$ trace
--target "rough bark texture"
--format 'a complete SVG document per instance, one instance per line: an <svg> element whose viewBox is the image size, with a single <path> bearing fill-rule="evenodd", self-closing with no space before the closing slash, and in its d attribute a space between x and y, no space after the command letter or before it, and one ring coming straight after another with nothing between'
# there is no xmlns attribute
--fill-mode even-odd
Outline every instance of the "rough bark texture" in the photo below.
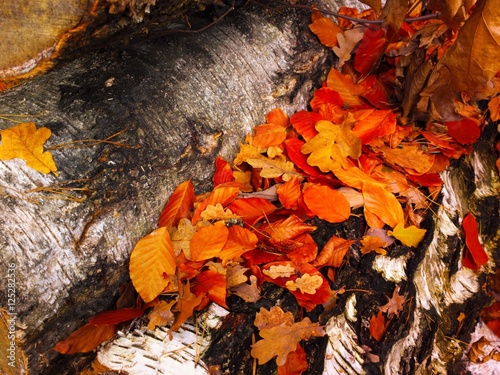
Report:
<svg viewBox="0 0 500 375"><path fill-rule="evenodd" d="M26 84L3 93L0 99L0 114L21 114L22 120L32 120L51 129L53 134L47 146L78 140L103 139L123 130L120 135L110 140L121 144L101 143L78 148L62 148L53 151L60 175L42 175L27 167L22 160L14 160L0 163L1 199L0 268L6 270L9 263L16 264L17 288L16 312L22 327L19 331L32 373L75 373L65 363L68 357L59 357L51 349L56 342L65 338L91 315L110 307L121 283L126 280L128 257L137 240L155 227L160 212L175 185L191 177L199 192L209 188L213 161L218 154L230 158L249 129L264 120L264 114L278 105L288 112L306 107L314 83L319 81L327 54L307 32L308 15L295 12L274 13L246 10L228 16L222 23L202 34L153 39L136 44L107 49L84 56ZM0 280L0 300L5 301L5 282ZM2 120L1 128L12 126L11 122Z"/></svg>

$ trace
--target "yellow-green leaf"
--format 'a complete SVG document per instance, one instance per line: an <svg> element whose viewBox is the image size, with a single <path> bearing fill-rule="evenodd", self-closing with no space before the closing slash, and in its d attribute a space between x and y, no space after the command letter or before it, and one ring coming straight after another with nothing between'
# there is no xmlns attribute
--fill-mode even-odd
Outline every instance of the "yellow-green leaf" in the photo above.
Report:
<svg viewBox="0 0 500 375"><path fill-rule="evenodd" d="M56 173L57 169L51 153L47 151L43 152L43 145L51 135L51 130L45 127L37 129L35 123L30 122L28 123L22 123L7 129L1 130L0 132L2 143L0 146L0 160L9 160L15 158L20 158L24 160L28 166L42 173L47 174L51 172Z"/></svg>
<svg viewBox="0 0 500 375"><path fill-rule="evenodd" d="M404 226L402 223L398 223L393 231L388 231L388 234L394 237L406 246L417 247L419 243L423 240L424 236L425 236L426 230L417 228L417 227L412 225L406 228Z"/></svg>
<svg viewBox="0 0 500 375"><path fill-rule="evenodd" d="M139 240L131 253L129 269L132 282L136 290L145 302L149 302L158 296L169 283L169 276L175 275L176 268L176 264L173 246L170 236L166 227L161 227Z"/></svg>

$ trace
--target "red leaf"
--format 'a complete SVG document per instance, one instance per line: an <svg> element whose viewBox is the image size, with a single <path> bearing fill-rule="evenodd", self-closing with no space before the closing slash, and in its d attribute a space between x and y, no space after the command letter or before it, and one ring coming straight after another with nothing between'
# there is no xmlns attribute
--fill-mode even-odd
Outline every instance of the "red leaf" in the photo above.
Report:
<svg viewBox="0 0 500 375"><path fill-rule="evenodd" d="M370 325L369 330L372 337L377 341L381 341L388 327L389 322L386 322L385 318L382 312L380 310L377 315L373 315L370 319Z"/></svg>
<svg viewBox="0 0 500 375"><path fill-rule="evenodd" d="M96 325L108 325L115 324L126 321L134 319L143 315L143 310L135 308L124 308L120 309L107 311L97 314L89 320L89 323Z"/></svg>
<svg viewBox="0 0 500 375"><path fill-rule="evenodd" d="M343 101L339 93L331 88L325 87L315 91L314 96L310 103L310 105L313 110L317 109L320 105L325 104L333 104L339 106L343 106Z"/></svg>
<svg viewBox="0 0 500 375"><path fill-rule="evenodd" d="M479 236L477 228L477 223L475 217L470 213L468 213L463 220L462 225L465 233L465 237L467 249L464 257L463 264L464 266L477 271L480 267L488 262L488 256L484 249L479 241Z"/></svg>
<svg viewBox="0 0 500 375"><path fill-rule="evenodd" d="M190 217L190 211L193 207L195 196L194 187L190 179L180 184L176 189L175 189L161 213L158 226L161 227L165 227L169 228L173 226L177 226L180 219L186 217Z"/></svg>
<svg viewBox="0 0 500 375"><path fill-rule="evenodd" d="M471 118L464 118L457 121L450 121L443 123L448 127L447 134L454 138L458 142L462 144L472 144L480 137L481 131L477 120Z"/></svg>
<svg viewBox="0 0 500 375"><path fill-rule="evenodd" d="M285 146L288 156L293 163L305 173L311 176L317 176L322 174L318 168L308 165L307 160L308 156L304 154L300 151L305 142L299 139L295 138L293 139L289 139L285 141Z"/></svg>
<svg viewBox="0 0 500 375"><path fill-rule="evenodd" d="M385 31L381 28L375 29L367 28L364 34L360 44L357 49L354 60L354 67L359 73L365 74L369 72L383 53L384 52L387 41L385 37Z"/></svg>
<svg viewBox="0 0 500 375"><path fill-rule="evenodd" d="M221 157L217 156L215 163L215 171L212 179L215 187L223 183L232 181L234 180L233 173L232 169L230 164Z"/></svg>
<svg viewBox="0 0 500 375"><path fill-rule="evenodd" d="M318 133L314 126L317 122L323 119L321 115L315 112L311 112L303 110L296 113L290 117L290 122L296 131L307 141L311 139L318 134Z"/></svg>
<svg viewBox="0 0 500 375"><path fill-rule="evenodd" d="M297 209L299 199L301 195L301 191L299 182L298 178L295 176L290 179L290 180L283 184L278 187L277 191L278 197L282 205L287 209Z"/></svg>
<svg viewBox="0 0 500 375"><path fill-rule="evenodd" d="M62 354L73 354L93 351L95 349L103 342L110 339L117 331L115 325L95 325L89 323L72 333L66 340L58 342L53 349Z"/></svg>
<svg viewBox="0 0 500 375"><path fill-rule="evenodd" d="M275 211L277 207L268 201L262 198L240 198L231 203L228 208L236 215L241 216L245 223L250 226L254 226L259 220Z"/></svg>
<svg viewBox="0 0 500 375"><path fill-rule="evenodd" d="M226 276L214 271L208 270L202 272L196 276L196 283L194 288L194 292L197 296L201 293L206 293L210 300L226 308L228 308L226 304Z"/></svg>
<svg viewBox="0 0 500 375"><path fill-rule="evenodd" d="M278 366L278 375L298 375L304 373L308 368L308 363L305 351L299 343L294 351L289 353L287 357L285 365L281 366Z"/></svg>
<svg viewBox="0 0 500 375"><path fill-rule="evenodd" d="M289 125L289 121L288 117L283 111L281 108L275 108L275 109L269 112L266 116L266 120L268 124L273 124L278 125L284 128L285 128Z"/></svg>
<svg viewBox="0 0 500 375"><path fill-rule="evenodd" d="M396 129L396 116L392 110L384 110L369 109L365 110L360 110L355 112L354 116L358 121L352 130L357 137L360 138L363 144L368 144L376 138L394 133Z"/></svg>

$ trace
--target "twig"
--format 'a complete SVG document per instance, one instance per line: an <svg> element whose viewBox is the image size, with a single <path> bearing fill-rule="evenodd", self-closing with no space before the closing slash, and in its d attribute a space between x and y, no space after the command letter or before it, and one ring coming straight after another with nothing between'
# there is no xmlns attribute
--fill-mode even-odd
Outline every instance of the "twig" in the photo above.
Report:
<svg viewBox="0 0 500 375"><path fill-rule="evenodd" d="M113 145L118 147L131 148L137 148L141 147L137 145L133 146L127 145L120 142L111 141L111 139L116 137L128 129L124 129L104 139L91 139L77 140L59 144L47 147L46 150L56 150L64 148L68 148L72 149L77 148L89 147L97 145L104 143Z"/></svg>

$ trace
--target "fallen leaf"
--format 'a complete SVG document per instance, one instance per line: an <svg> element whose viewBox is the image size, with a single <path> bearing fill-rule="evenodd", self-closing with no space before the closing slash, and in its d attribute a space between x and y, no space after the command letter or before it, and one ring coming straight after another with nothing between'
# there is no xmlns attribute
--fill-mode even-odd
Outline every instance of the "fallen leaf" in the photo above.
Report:
<svg viewBox="0 0 500 375"><path fill-rule="evenodd" d="M329 87L324 87L315 91L313 98L310 102L310 105L313 111L319 109L323 105L328 104L332 104L338 106L343 106L343 101L339 93L333 89ZM322 119L321 115L318 121ZM305 130L304 128L300 130ZM314 113L316 112L311 112Z"/></svg>
<svg viewBox="0 0 500 375"><path fill-rule="evenodd" d="M371 28L369 27L364 30L364 34L362 36L361 42L357 48L354 60L354 69L360 73L367 74L372 70L382 54L385 50L385 48L388 43L383 28Z"/></svg>
<svg viewBox="0 0 500 375"><path fill-rule="evenodd" d="M371 336L377 341L381 341L384 335L387 330L389 322L386 322L386 320L382 312L383 311L378 311L377 315L373 315L371 316L369 324L370 324L369 329Z"/></svg>
<svg viewBox="0 0 500 375"><path fill-rule="evenodd" d="M323 278L318 275L310 275L306 273L296 279L287 281L285 285L288 290L293 291L300 290L301 293L311 294L315 294L317 289L323 284Z"/></svg>
<svg viewBox="0 0 500 375"><path fill-rule="evenodd" d="M331 88L339 93L345 105L352 107L362 106L365 104L360 96L362 93L362 88L354 83L351 76L342 74L336 69L332 68L329 73L327 77L327 87Z"/></svg>
<svg viewBox="0 0 500 375"><path fill-rule="evenodd" d="M217 155L215 162L215 171L212 178L213 183L215 187L223 183L229 182L234 180L233 173L231 166L228 162L221 157Z"/></svg>
<svg viewBox="0 0 500 375"><path fill-rule="evenodd" d="M373 251L377 253L382 255L386 255L387 251L383 248L387 246L385 241L382 238L374 236L365 235L365 236L360 240L361 246L360 250L362 254L367 254Z"/></svg>
<svg viewBox="0 0 500 375"><path fill-rule="evenodd" d="M346 254L352 245L356 241L352 240L348 240L337 236L331 236L330 238L323 247L317 259L310 263L316 267L330 266L339 268L342 264Z"/></svg>
<svg viewBox="0 0 500 375"><path fill-rule="evenodd" d="M292 312L285 312L278 306L273 306L268 310L262 306L255 316L254 325L260 330L266 328L270 328L284 324L287 325L293 325L295 321Z"/></svg>
<svg viewBox="0 0 500 375"><path fill-rule="evenodd" d="M288 156L292 162L306 174L312 176L316 176L321 175L321 171L316 167L312 166L307 163L307 156L300 151L305 142L299 139L295 138L296 139L287 139L285 142L285 146ZM314 134L318 134L316 130Z"/></svg>
<svg viewBox="0 0 500 375"><path fill-rule="evenodd" d="M358 27L344 31L344 33L338 33L337 36L338 47L334 46L332 49L339 59L337 63L338 68L342 67L345 63L351 59L351 53L354 49L360 40L363 38L364 28Z"/></svg>
<svg viewBox="0 0 500 375"><path fill-rule="evenodd" d="M205 295L201 294L197 296L191 292L190 287L189 280L183 287L178 300L174 307L175 312L176 311L180 313L176 317L174 322L168 331L177 331L181 326L188 318L192 316L195 308L202 302L204 296Z"/></svg>
<svg viewBox="0 0 500 375"><path fill-rule="evenodd" d="M490 112L490 117L492 121L496 121L500 120L500 95L489 100L488 104L488 108Z"/></svg>
<svg viewBox="0 0 500 375"><path fill-rule="evenodd" d="M319 121L323 119L323 118L319 113L304 110L297 112L290 117L290 122L295 130L303 137L305 141L312 139L318 133L314 126Z"/></svg>
<svg viewBox="0 0 500 375"><path fill-rule="evenodd" d="M295 170L294 165L291 161L287 160L284 155L279 155L272 159L262 156L258 158L250 158L245 161L253 167L262 169L260 172L260 176L263 178L275 178L282 177L283 181L287 181L295 176L300 176L300 174Z"/></svg>
<svg viewBox="0 0 500 375"><path fill-rule="evenodd" d="M169 279L164 275L175 275L176 265L175 256L172 242L166 227L161 227L139 240L131 253L129 268L130 277L135 288L141 297L146 303L151 301L158 296L169 283Z"/></svg>
<svg viewBox="0 0 500 375"><path fill-rule="evenodd" d="M312 32L318 37L321 43L327 47L334 47L337 43L337 35L340 29L330 18L322 17L315 20L311 23L309 27Z"/></svg>
<svg viewBox="0 0 500 375"><path fill-rule="evenodd" d="M450 121L444 122L447 128L447 134L452 137L458 142L465 145L475 143L479 137L481 133L480 125L478 120L471 118L464 118L459 120L454 121Z"/></svg>
<svg viewBox="0 0 500 375"><path fill-rule="evenodd" d="M193 236L190 241L191 260L198 261L206 260L218 256L226 243L229 235L228 229L223 221L219 221L214 224L206 226L199 229Z"/></svg>
<svg viewBox="0 0 500 375"><path fill-rule="evenodd" d="M404 223L404 213L401 205L394 195L388 191L379 184L375 184L367 180L363 185L362 193L364 198L365 206L369 211L377 216L383 222L393 228L399 223Z"/></svg>
<svg viewBox="0 0 500 375"><path fill-rule="evenodd" d="M288 278L293 275L297 274L297 271L295 267L290 264L290 262L286 262L285 264L273 264L268 267L270 268L263 268L262 271L263 274L268 276L272 278L272 279L283 278Z"/></svg>
<svg viewBox="0 0 500 375"><path fill-rule="evenodd" d="M411 0L387 0L384 5L382 10L381 17L386 23L390 25L395 32L399 31L403 23L408 11L409 1Z"/></svg>
<svg viewBox="0 0 500 375"><path fill-rule="evenodd" d="M208 197L198 204L193 214L192 221L193 225L197 223L201 216L201 212L205 210L208 205L215 205L220 204L225 207L233 201L238 195L240 191L240 186L234 186L220 185L212 191Z"/></svg>
<svg viewBox="0 0 500 375"><path fill-rule="evenodd" d="M403 309L405 301L406 301L404 295L399 295L399 291L400 287L396 286L393 292L392 297L388 300L387 304L384 305L379 308L381 312L383 312L387 314L388 319L390 319L394 316L399 316L399 314Z"/></svg>
<svg viewBox="0 0 500 375"><path fill-rule="evenodd" d="M15 336L15 334L12 330L17 330L13 325L16 321L16 316L8 313L6 309L0 308L0 350L3 354L0 360L0 370L3 375L13 375L28 374L28 363L20 344Z"/></svg>
<svg viewBox="0 0 500 375"><path fill-rule="evenodd" d="M246 224L250 226L254 226L259 220L272 213L276 210L276 206L266 200L262 198L241 198L237 199L229 205L229 209L234 213L240 216Z"/></svg>
<svg viewBox="0 0 500 375"><path fill-rule="evenodd" d="M396 129L396 116L392 110L387 110L368 109L364 110L359 110L354 113L354 118L357 120L355 125L351 131L360 139L363 144L368 144L373 141L376 137L382 137L394 133Z"/></svg>
<svg viewBox="0 0 500 375"><path fill-rule="evenodd" d="M257 148L266 148L272 146L276 146L282 143L286 138L286 128L278 124L263 124L254 128L255 134L252 141L252 145Z"/></svg>
<svg viewBox="0 0 500 375"><path fill-rule="evenodd" d="M204 211L200 215L201 219L208 221L226 221L237 220L241 218L237 215L233 214L230 209L226 208L226 210L219 202L215 205L208 205Z"/></svg>
<svg viewBox="0 0 500 375"><path fill-rule="evenodd" d="M285 183L279 186L277 190L278 195L280 202L285 208L290 209L296 209L298 205L298 202L301 196L301 192L299 180L297 177L293 177Z"/></svg>
<svg viewBox="0 0 500 375"><path fill-rule="evenodd" d="M65 340L59 342L54 346L54 350L62 354L70 354L90 352L97 348L101 343L112 338L117 331L116 325L96 325L88 323L74 332Z"/></svg>
<svg viewBox="0 0 500 375"><path fill-rule="evenodd" d="M394 237L400 241L403 245L413 247L417 247L423 239L425 235L426 231L425 229L420 229L412 225L405 228L401 222L394 227L393 231L388 231L388 234Z"/></svg>
<svg viewBox="0 0 500 375"><path fill-rule="evenodd" d="M153 310L149 313L148 317L149 321L147 327L151 331L155 329L156 326L162 327L167 325L171 325L174 321L175 318L173 313L171 310L173 305L178 301L172 300L168 302L161 300L158 304L154 306Z"/></svg>
<svg viewBox="0 0 500 375"><path fill-rule="evenodd" d="M426 174L434 164L435 157L434 155L425 153L419 146L413 145L405 145L400 148L392 148L385 146L380 146L374 147L375 151L383 153L383 157L387 160L389 164L397 165L407 170L416 172L410 174Z"/></svg>
<svg viewBox="0 0 500 375"><path fill-rule="evenodd" d="M171 228L169 231L170 234L175 256L179 256L180 253L183 252L187 259L191 259L190 245L190 241L192 237L196 232L197 228L193 226L190 220L186 218L182 218L179 222L177 228Z"/></svg>
<svg viewBox="0 0 500 375"><path fill-rule="evenodd" d="M0 160L9 160L15 158L23 159L29 167L34 169L42 173L47 174L51 172L57 175L57 168L50 151L43 151L43 144L50 138L51 134L50 128L42 127L37 129L35 123L30 122L28 123L22 123L6 129L0 130L0 134L2 142L0 146Z"/></svg>
<svg viewBox="0 0 500 375"><path fill-rule="evenodd" d="M242 254L255 248L258 242L258 239L256 235L247 229L241 227L237 225L228 228L228 236L227 241L222 249L218 255L218 257L222 260L222 264L226 265L228 261L235 260L241 256Z"/></svg>
<svg viewBox="0 0 500 375"><path fill-rule="evenodd" d="M257 285L257 277L254 275L250 275L249 280L250 284L245 283L230 288L229 291L233 294L238 296L246 302L250 303L254 303L258 301L261 297L260 296L260 291Z"/></svg>
<svg viewBox="0 0 500 375"><path fill-rule="evenodd" d="M227 309L226 300L227 292L226 275L211 270L207 270L200 273L195 278L196 282L194 285L194 290L195 294L199 295L203 293L207 295L210 300Z"/></svg>
<svg viewBox="0 0 500 375"><path fill-rule="evenodd" d="M464 218L462 222L462 226L464 230L465 234L466 250L466 254L463 260L463 265L474 270L478 270L482 266L488 262L488 255L481 244L479 240L479 235L477 227L477 223L475 217L469 212Z"/></svg>
<svg viewBox="0 0 500 375"><path fill-rule="evenodd" d="M192 210L195 199L194 187L191 180L188 180L178 185L172 194L161 213L158 225L160 227L165 227L170 228L178 225L180 218L189 218Z"/></svg>
<svg viewBox="0 0 500 375"><path fill-rule="evenodd" d="M320 218L333 223L336 223L344 221L348 219L350 215L350 204L344 196L343 194L327 186L315 185L312 184L303 191L304 201L309 209Z"/></svg>
<svg viewBox="0 0 500 375"><path fill-rule="evenodd" d="M103 312L97 314L89 320L89 323L96 325L110 325L119 323L131 320L136 318L142 316L144 312L142 309L134 308L121 308L123 309L111 310Z"/></svg>
<svg viewBox="0 0 500 375"><path fill-rule="evenodd" d="M299 343L294 351L290 352L287 357L286 363L282 366L279 365L277 375L299 375L306 371L309 367L305 351Z"/></svg>

